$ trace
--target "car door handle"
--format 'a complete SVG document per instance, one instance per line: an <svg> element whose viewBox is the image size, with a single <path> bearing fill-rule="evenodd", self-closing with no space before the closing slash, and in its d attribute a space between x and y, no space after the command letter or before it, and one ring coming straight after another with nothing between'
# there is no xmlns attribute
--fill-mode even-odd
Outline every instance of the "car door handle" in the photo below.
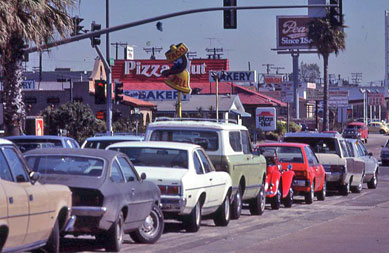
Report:
<svg viewBox="0 0 389 253"><path fill-rule="evenodd" d="M30 196L29 194L29 200L32 201L34 200L32 193Z"/></svg>
<svg viewBox="0 0 389 253"><path fill-rule="evenodd" d="M14 201L13 197L9 197L9 203L12 204L14 203Z"/></svg>
<svg viewBox="0 0 389 253"><path fill-rule="evenodd" d="M135 188L131 188L131 191L132 195L135 195Z"/></svg>
<svg viewBox="0 0 389 253"><path fill-rule="evenodd" d="M212 181L214 179L210 178L209 181Z"/></svg>

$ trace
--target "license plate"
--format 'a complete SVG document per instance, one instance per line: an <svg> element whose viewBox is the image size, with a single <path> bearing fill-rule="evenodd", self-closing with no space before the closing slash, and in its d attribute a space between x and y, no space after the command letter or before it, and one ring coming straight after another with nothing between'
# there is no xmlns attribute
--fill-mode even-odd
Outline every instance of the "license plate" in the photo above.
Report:
<svg viewBox="0 0 389 253"><path fill-rule="evenodd" d="M293 185L296 186L305 186L305 184L306 184L304 180L294 180L294 181Z"/></svg>

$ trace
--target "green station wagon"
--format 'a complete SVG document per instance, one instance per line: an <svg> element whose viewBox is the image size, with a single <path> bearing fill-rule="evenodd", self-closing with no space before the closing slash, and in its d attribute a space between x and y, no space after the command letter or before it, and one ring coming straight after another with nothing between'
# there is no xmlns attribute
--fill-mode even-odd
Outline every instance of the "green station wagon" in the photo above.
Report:
<svg viewBox="0 0 389 253"><path fill-rule="evenodd" d="M232 202L231 214L231 218L236 219L240 217L243 202L249 204L251 215L261 215L265 208L265 203L264 184L266 169L266 159L261 155L254 155L248 131L246 127L239 124L212 121L208 119L201 119L169 118L157 118L154 122L149 124L147 128L145 141L163 141L184 142L197 144L202 146L210 158L216 170L228 172L231 176L234 195Z"/></svg>

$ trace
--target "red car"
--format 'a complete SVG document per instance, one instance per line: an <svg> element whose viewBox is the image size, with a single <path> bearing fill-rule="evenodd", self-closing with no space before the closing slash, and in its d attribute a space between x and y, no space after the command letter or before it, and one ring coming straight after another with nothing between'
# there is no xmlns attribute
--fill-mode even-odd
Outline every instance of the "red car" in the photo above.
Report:
<svg viewBox="0 0 389 253"><path fill-rule="evenodd" d="M324 200L326 196L326 188L325 171L323 167L319 162L315 154L307 144L295 143L267 143L258 145L258 148L262 151L273 149L276 150L279 162L285 171L291 163L295 175L293 181L292 187L295 195L305 195L305 201L308 205L312 203L315 195L316 194L318 200Z"/></svg>
<svg viewBox="0 0 389 253"><path fill-rule="evenodd" d="M362 122L351 122L349 123L348 123L346 129L353 129L353 128L357 130L360 135L360 139L366 143L367 143L368 135L368 127Z"/></svg>
<svg viewBox="0 0 389 253"><path fill-rule="evenodd" d="M292 206L293 202L293 193L292 184L295 173L294 172L291 165L286 168L282 167L278 160L276 151L274 149L264 148L259 147L261 154L265 156L267 164L267 170L265 184L265 189L267 201L270 201L272 209L279 209L281 202L288 208Z"/></svg>

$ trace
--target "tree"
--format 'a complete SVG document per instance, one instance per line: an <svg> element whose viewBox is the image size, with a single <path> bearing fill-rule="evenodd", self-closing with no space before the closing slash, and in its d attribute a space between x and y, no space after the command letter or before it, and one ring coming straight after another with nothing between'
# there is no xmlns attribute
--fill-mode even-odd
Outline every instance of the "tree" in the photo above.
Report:
<svg viewBox="0 0 389 253"><path fill-rule="evenodd" d="M54 135L58 134L59 129L63 129L67 131L68 135L76 140L81 144L86 138L92 136L98 132L106 132L105 122L101 120L96 119L89 105L77 102L67 102L69 103L62 104L59 108L55 108L51 106L47 107L41 114L42 114L47 131L48 134Z"/></svg>
<svg viewBox="0 0 389 253"><path fill-rule="evenodd" d="M68 14L69 8L73 6L75 0L44 0L40 1L32 0L0 0L0 63L2 67L3 98L4 104L3 110L5 129L5 135L20 135L23 121L25 117L25 110L22 98L22 67L23 51L26 46L33 43L38 47L48 43L56 35L63 37L67 36L72 30L72 21Z"/></svg>
<svg viewBox="0 0 389 253"><path fill-rule="evenodd" d="M324 131L329 130L328 100L328 60L331 53L339 54L339 52L345 50L345 34L343 30L343 27L338 25L332 21L331 17L328 13L325 18L317 18L309 24L308 38L312 40L311 46L316 47L319 55L323 56L324 70L324 102L323 129Z"/></svg>
<svg viewBox="0 0 389 253"><path fill-rule="evenodd" d="M303 82L316 82L320 77L320 71L319 67L316 63L310 64L302 62L301 61L300 68L300 80Z"/></svg>

